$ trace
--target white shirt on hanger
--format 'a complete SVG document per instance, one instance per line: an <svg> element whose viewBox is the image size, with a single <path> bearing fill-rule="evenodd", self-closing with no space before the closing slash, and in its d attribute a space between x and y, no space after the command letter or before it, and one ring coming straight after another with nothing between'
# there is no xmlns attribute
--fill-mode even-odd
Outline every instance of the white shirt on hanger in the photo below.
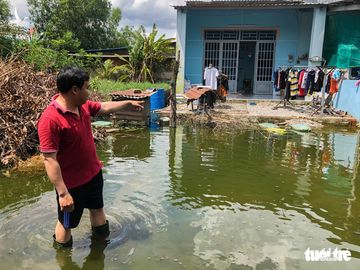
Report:
<svg viewBox="0 0 360 270"><path fill-rule="evenodd" d="M219 74L218 70L214 67L206 67L204 72L204 76L205 84L206 86L210 86L212 90L213 89L216 90L217 88L217 78L219 75Z"/></svg>

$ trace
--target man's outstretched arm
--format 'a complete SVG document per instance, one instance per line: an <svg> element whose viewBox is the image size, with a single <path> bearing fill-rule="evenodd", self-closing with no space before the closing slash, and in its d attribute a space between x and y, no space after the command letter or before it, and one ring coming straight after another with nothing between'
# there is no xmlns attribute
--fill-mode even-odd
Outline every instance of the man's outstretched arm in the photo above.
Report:
<svg viewBox="0 0 360 270"><path fill-rule="evenodd" d="M101 104L101 108L98 114L108 114L113 113L119 111L132 111L130 110L138 111L142 110L144 102L142 101L132 101L129 100L125 101L118 101L102 102Z"/></svg>

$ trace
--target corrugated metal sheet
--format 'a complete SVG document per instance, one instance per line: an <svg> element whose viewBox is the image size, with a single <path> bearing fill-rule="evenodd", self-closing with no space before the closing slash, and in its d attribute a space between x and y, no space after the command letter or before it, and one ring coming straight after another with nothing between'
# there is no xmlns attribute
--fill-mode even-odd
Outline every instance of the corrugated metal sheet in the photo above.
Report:
<svg viewBox="0 0 360 270"><path fill-rule="evenodd" d="M208 91L212 90L211 89L207 87L194 87L190 89L183 95L188 99L197 99L201 96Z"/></svg>
<svg viewBox="0 0 360 270"><path fill-rule="evenodd" d="M124 100L122 99L142 100L149 97L156 92L152 91L142 91L138 89L131 89L124 91L119 91L113 92L109 95L112 97L112 100Z"/></svg>
<svg viewBox="0 0 360 270"><path fill-rule="evenodd" d="M254 7L261 8L287 7L310 7L316 5L322 5L339 4L352 2L356 1L346 0L294 0L296 1L290 0L217 0L207 1L191 0L182 5L177 5L173 8L180 9L203 8L250 8Z"/></svg>

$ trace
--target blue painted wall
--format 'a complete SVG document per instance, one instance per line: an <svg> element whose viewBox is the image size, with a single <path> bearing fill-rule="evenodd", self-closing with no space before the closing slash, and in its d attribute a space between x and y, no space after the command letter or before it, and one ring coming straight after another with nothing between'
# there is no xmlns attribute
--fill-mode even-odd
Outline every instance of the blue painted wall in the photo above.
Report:
<svg viewBox="0 0 360 270"><path fill-rule="evenodd" d="M300 11L296 9L289 9L253 10L245 9L243 10L191 10L187 11L186 51L185 56L185 77L194 84L202 83L204 45L203 34L205 29L214 28L222 28L233 29L237 27L233 25L251 25L246 28L250 30L256 28L270 28L279 30L276 43L275 62L275 66L295 64L298 57L309 51L313 10L304 11ZM289 54L294 56L294 62L290 63L288 61ZM306 61L299 64L304 64Z"/></svg>
<svg viewBox="0 0 360 270"><path fill-rule="evenodd" d="M339 91L336 96L334 102L334 107L346 112L347 112L354 117L359 121L360 121L360 87L356 87L355 85L356 81L354 80L344 80L341 85Z"/></svg>

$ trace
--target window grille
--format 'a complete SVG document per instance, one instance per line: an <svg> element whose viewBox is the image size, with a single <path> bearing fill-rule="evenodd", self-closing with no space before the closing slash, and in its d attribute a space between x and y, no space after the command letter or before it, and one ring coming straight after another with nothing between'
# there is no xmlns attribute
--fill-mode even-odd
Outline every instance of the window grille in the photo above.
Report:
<svg viewBox="0 0 360 270"><path fill-rule="evenodd" d="M205 31L205 40L241 40L246 41L267 40L276 40L276 31L250 31L246 30L240 31L234 30L230 31L226 30L227 31Z"/></svg>
<svg viewBox="0 0 360 270"><path fill-rule="evenodd" d="M224 31L222 35L222 39L225 40L238 40L239 38L238 36L239 32L237 31Z"/></svg>
<svg viewBox="0 0 360 270"><path fill-rule="evenodd" d="M221 31L206 31L205 34L205 39L208 40L221 40Z"/></svg>
<svg viewBox="0 0 360 270"><path fill-rule="evenodd" d="M205 54L204 63L205 67L208 66L210 65L208 64L212 64L214 67L219 68L220 54L220 42L206 42L205 45Z"/></svg>

